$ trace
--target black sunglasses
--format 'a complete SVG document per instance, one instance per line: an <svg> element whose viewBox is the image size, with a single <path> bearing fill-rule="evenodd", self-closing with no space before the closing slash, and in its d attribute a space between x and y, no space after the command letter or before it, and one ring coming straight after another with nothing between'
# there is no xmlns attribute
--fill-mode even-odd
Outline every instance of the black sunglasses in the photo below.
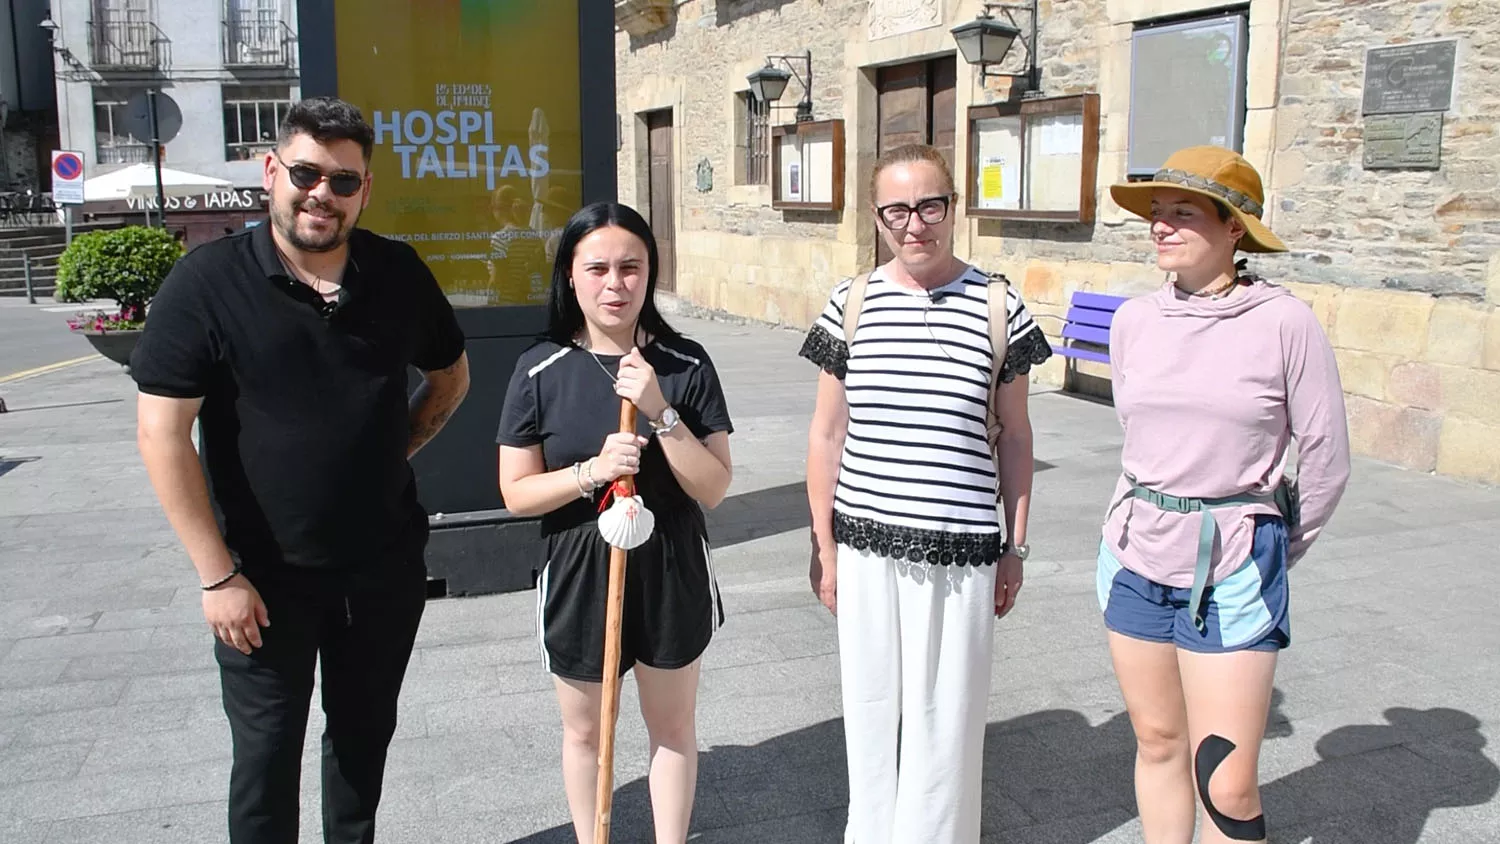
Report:
<svg viewBox="0 0 1500 844"><path fill-rule="evenodd" d="M279 156L273 154L279 164L287 171L290 182L297 188L305 191L314 189L320 182L326 179L330 189L337 197L348 197L355 195L363 186L365 177L361 174L343 170L327 174L318 168L307 164L287 165Z"/></svg>
<svg viewBox="0 0 1500 844"><path fill-rule="evenodd" d="M901 203L894 203L876 208L877 214L888 229L895 231L903 230L909 226L912 214L916 214L926 225L935 225L945 220L950 208L951 196L941 196L922 199L914 206Z"/></svg>

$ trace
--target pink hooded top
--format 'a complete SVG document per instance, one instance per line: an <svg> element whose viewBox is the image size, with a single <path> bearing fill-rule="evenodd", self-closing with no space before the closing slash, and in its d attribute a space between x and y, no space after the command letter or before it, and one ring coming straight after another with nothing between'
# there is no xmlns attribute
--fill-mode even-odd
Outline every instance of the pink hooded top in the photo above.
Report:
<svg viewBox="0 0 1500 844"><path fill-rule="evenodd" d="M1169 282L1154 294L1129 300L1116 313L1109 336L1114 402L1124 433L1121 478L1111 501L1118 501L1129 488L1128 476L1149 489L1180 497L1215 498L1273 492L1289 466L1295 438L1301 526L1290 536L1289 566L1301 558L1329 520L1344 491L1350 472L1348 432L1342 391L1333 351L1311 309L1284 289L1257 279L1222 299L1188 297ZM1131 498L1113 509L1102 531L1109 550L1124 567L1159 584L1184 588L1192 585L1201 516L1163 511L1145 501ZM1246 504L1211 510L1219 528L1209 583L1218 582L1250 559L1255 514L1278 512L1273 504Z"/></svg>

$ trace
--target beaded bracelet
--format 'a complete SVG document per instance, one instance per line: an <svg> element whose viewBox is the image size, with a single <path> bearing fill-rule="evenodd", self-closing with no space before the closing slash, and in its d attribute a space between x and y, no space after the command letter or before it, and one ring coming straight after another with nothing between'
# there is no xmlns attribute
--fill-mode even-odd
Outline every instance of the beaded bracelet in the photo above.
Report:
<svg viewBox="0 0 1500 844"><path fill-rule="evenodd" d="M211 591L219 587L224 585L241 573L241 567L237 562L230 573L218 580L210 584L199 586L204 591Z"/></svg>
<svg viewBox="0 0 1500 844"><path fill-rule="evenodd" d="M572 465L573 476L581 498L588 498L588 493L585 488L582 473L583 462L579 461Z"/></svg>

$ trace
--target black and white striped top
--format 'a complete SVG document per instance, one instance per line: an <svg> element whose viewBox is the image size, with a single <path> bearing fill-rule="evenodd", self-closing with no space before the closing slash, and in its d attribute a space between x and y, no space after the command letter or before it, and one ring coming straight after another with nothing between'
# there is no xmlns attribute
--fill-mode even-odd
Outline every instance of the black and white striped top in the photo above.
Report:
<svg viewBox="0 0 1500 844"><path fill-rule="evenodd" d="M984 273L972 267L956 280L929 292L912 290L892 283L879 268L872 274L852 347L845 344L841 321L851 281L840 282L805 341L800 354L844 381L850 418L835 496L835 536L840 543L889 557L945 564L988 564L998 559L1002 540L996 509L997 479L985 436L985 400L991 376L991 351L988 332L988 282ZM1012 285L1008 300L1009 345L1000 380L1007 383L1053 355L1050 347Z"/></svg>

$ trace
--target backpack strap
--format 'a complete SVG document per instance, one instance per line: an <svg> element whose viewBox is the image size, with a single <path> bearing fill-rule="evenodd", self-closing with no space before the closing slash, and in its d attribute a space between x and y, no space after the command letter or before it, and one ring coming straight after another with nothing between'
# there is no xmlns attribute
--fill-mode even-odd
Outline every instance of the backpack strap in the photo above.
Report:
<svg viewBox="0 0 1500 844"><path fill-rule="evenodd" d="M1008 348L1008 307L1009 281L1002 273L988 273L988 332L992 354L992 369L990 382L991 406L990 411L994 411L994 397L998 391L1003 364ZM864 273L852 279L842 314L842 327L846 344L852 344L868 289L870 273Z"/></svg>
<svg viewBox="0 0 1500 844"><path fill-rule="evenodd" d="M870 278L870 273L864 273L852 279L843 310L841 320L846 346L852 344L866 295Z"/></svg>
<svg viewBox="0 0 1500 844"><path fill-rule="evenodd" d="M992 353L991 373L986 418L986 435L992 455L996 463L997 473L999 468L999 437L1003 427L999 421L998 406L1001 377L1008 348L1008 328L1009 316L1008 309L1009 281L1004 275L997 273L988 273L988 331Z"/></svg>

